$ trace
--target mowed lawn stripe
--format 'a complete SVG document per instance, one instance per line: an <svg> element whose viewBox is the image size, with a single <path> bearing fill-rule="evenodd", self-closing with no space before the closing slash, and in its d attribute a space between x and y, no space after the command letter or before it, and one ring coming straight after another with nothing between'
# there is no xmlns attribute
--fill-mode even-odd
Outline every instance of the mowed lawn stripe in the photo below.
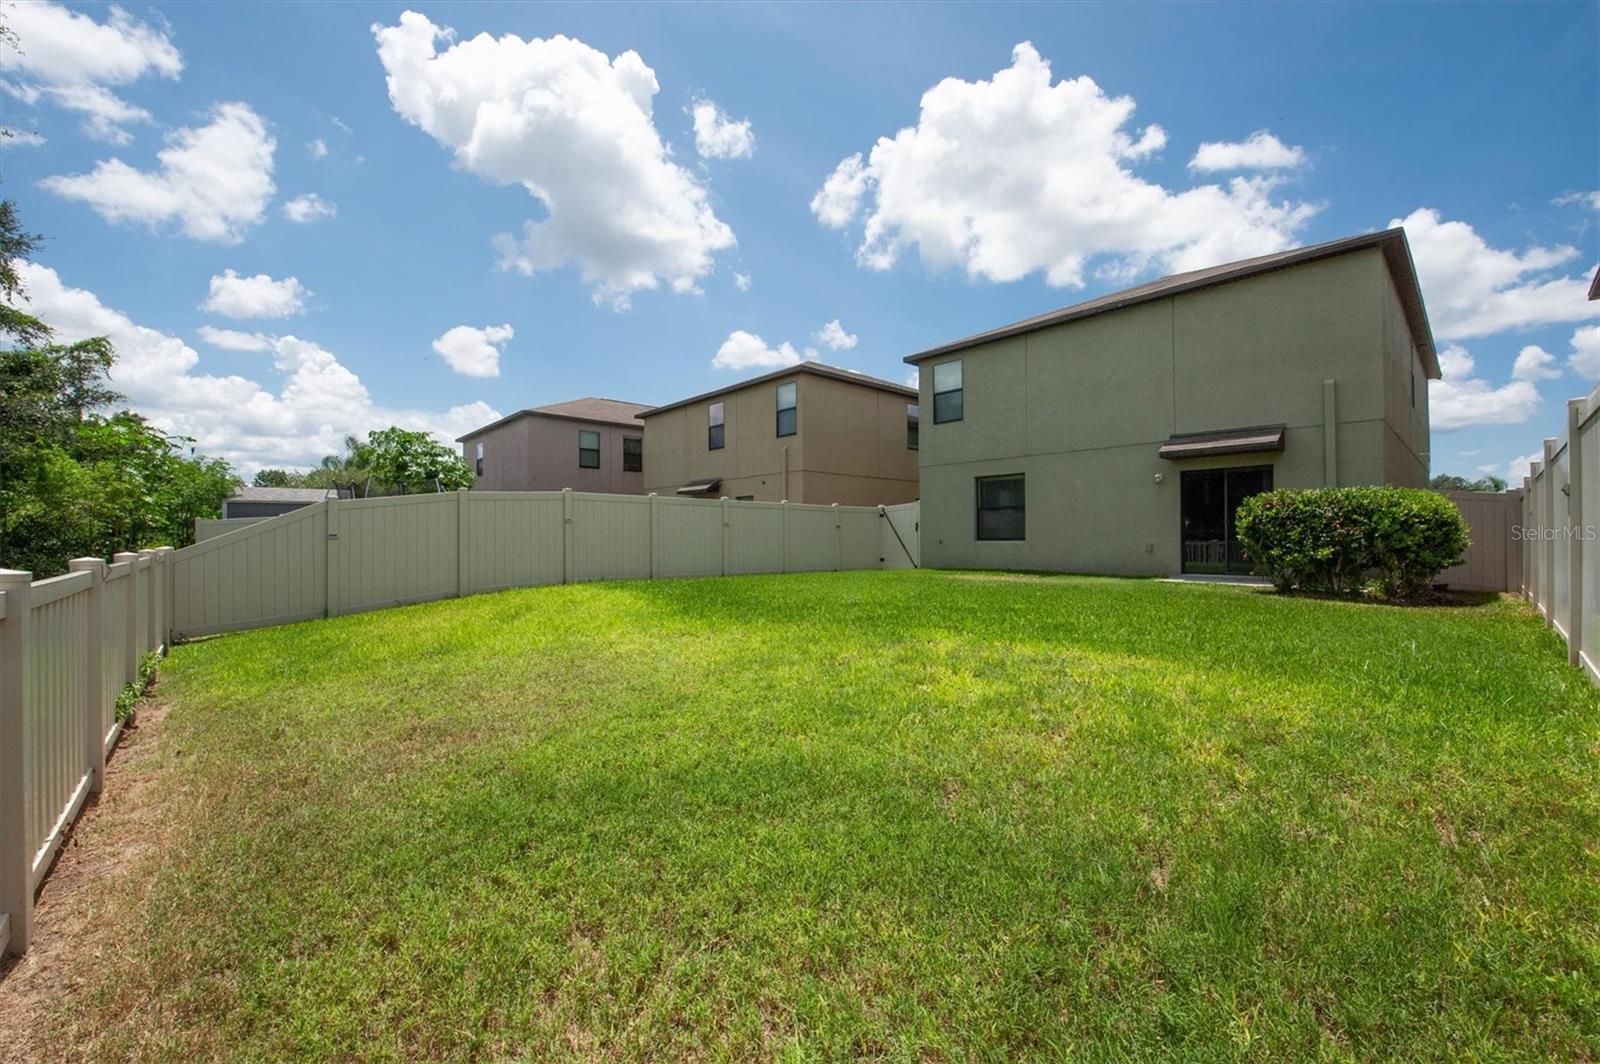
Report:
<svg viewBox="0 0 1600 1064"><path fill-rule="evenodd" d="M1089 578L896 571L601 584L523 590L218 638L178 648L165 666L164 782L171 839L132 885L116 938L64 1030L79 1048L158 1055L197 1051L252 1056L962 1057L1191 1055L1593 1055L1598 1049L1600 695L1565 664L1559 641L1513 602L1427 610L1284 598L1240 588Z"/></svg>

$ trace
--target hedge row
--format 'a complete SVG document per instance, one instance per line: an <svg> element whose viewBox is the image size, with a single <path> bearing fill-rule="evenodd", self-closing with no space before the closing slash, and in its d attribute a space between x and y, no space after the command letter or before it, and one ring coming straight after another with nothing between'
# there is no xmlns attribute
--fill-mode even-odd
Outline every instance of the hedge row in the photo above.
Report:
<svg viewBox="0 0 1600 1064"><path fill-rule="evenodd" d="M1371 583L1386 597L1405 600L1421 596L1439 573L1460 561L1469 544L1468 529L1455 504L1433 491L1390 487L1353 487L1271 491L1253 496L1240 505L1236 525L1239 542L1260 571L1281 591L1305 590L1349 594Z"/></svg>

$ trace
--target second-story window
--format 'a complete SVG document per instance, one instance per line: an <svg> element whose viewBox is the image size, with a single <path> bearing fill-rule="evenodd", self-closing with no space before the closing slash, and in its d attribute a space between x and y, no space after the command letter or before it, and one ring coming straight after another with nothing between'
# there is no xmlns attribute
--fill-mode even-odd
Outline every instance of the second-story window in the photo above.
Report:
<svg viewBox="0 0 1600 1064"><path fill-rule="evenodd" d="M933 366L933 388L934 420L936 424L963 420L964 404L962 361L958 359Z"/></svg>
<svg viewBox="0 0 1600 1064"><path fill-rule="evenodd" d="M793 436L797 431L797 382L789 382L776 386L776 435L780 437Z"/></svg>
<svg viewBox="0 0 1600 1064"><path fill-rule="evenodd" d="M476 476L481 477L484 475L484 443L480 441L476 445L476 453L475 468Z"/></svg>
<svg viewBox="0 0 1600 1064"><path fill-rule="evenodd" d="M624 436L623 441L623 470L631 472L642 472L642 437L634 437Z"/></svg>
<svg viewBox="0 0 1600 1064"><path fill-rule="evenodd" d="M919 450L919 404L906 404L906 427L907 449L914 451Z"/></svg>
<svg viewBox="0 0 1600 1064"><path fill-rule="evenodd" d="M600 453L600 435L598 431L580 430L579 435L579 467L599 469L601 464Z"/></svg>
<svg viewBox="0 0 1600 1064"><path fill-rule="evenodd" d="M724 447L725 432L724 417L724 402L716 402L710 404L708 410L708 450L718 450Z"/></svg>

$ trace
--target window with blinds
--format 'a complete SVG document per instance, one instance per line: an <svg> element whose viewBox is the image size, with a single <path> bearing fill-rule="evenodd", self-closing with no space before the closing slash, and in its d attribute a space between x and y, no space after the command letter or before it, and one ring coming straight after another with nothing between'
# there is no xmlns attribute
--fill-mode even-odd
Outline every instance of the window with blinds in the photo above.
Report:
<svg viewBox="0 0 1600 1064"><path fill-rule="evenodd" d="M977 515L976 536L977 540L1025 540L1025 478L1021 474L977 478Z"/></svg>

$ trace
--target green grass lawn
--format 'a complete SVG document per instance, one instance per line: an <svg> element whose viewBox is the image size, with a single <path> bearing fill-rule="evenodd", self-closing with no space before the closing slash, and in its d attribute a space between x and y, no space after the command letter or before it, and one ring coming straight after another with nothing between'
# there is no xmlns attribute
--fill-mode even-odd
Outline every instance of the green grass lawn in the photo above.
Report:
<svg viewBox="0 0 1600 1064"><path fill-rule="evenodd" d="M66 1036L105 1055L724 1058L1311 1057L1595 1056L1600 1046L1600 695L1566 665L1560 642L1514 602L1425 610L1281 598L1249 589L1107 579L911 572L614 583L524 590L224 637L177 648L159 690L170 708L157 762L169 835L120 914L117 940L72 1008Z"/></svg>

